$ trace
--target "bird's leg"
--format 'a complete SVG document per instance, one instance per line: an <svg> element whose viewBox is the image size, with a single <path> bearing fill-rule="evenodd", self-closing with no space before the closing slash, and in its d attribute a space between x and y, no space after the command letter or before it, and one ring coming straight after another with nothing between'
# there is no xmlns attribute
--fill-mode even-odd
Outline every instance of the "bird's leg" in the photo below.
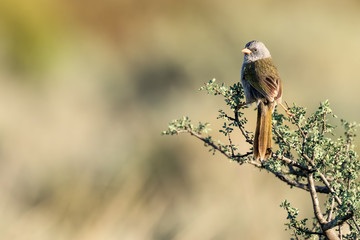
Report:
<svg viewBox="0 0 360 240"><path fill-rule="evenodd" d="M295 115L291 113L288 109L289 108L287 108L281 103L278 104L285 110L285 111L290 117L294 117Z"/></svg>

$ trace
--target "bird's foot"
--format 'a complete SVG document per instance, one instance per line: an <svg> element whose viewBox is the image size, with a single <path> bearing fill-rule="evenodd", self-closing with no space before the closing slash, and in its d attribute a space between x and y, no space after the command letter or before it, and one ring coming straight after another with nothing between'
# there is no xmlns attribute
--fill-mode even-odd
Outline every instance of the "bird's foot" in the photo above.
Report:
<svg viewBox="0 0 360 240"><path fill-rule="evenodd" d="M279 103L279 104L290 117L295 117L295 114L292 113L288 110L290 109L286 107L281 103Z"/></svg>

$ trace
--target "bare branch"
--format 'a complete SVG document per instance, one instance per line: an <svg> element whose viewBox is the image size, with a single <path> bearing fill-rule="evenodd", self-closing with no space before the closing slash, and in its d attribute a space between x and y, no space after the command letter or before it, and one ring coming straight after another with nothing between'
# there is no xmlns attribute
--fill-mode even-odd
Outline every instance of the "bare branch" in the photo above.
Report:
<svg viewBox="0 0 360 240"><path fill-rule="evenodd" d="M333 227L340 226L345 222L353 217L354 213L352 212L349 213L337 219L335 219L323 225L323 230L326 231L328 229L335 228Z"/></svg>
<svg viewBox="0 0 360 240"><path fill-rule="evenodd" d="M308 183L310 190L310 192L313 204L314 213L320 224L325 224L326 222L326 221L321 211L319 204L319 202L316 191L313 177L313 173L309 173L308 176Z"/></svg>
<svg viewBox="0 0 360 240"><path fill-rule="evenodd" d="M274 154L273 153L273 157L277 158L278 159L283 161L288 164L299 168L304 171L308 172L311 170L308 167L297 162L284 156L278 156Z"/></svg>
<svg viewBox="0 0 360 240"><path fill-rule="evenodd" d="M334 198L331 199L331 204L330 209L328 213L327 221L329 222L331 220L332 216L332 214L335 204Z"/></svg>
<svg viewBox="0 0 360 240"><path fill-rule="evenodd" d="M261 163L253 160L249 161L248 163L260 169L263 169L263 167Z"/></svg>
<svg viewBox="0 0 360 240"><path fill-rule="evenodd" d="M321 211L319 204L319 202L315 188L314 182L313 173L309 173L308 176L308 182L310 190L310 194L312 199L313 205L314 213L327 239L332 240L339 240L339 238L334 229L330 228L325 228L326 223L327 223Z"/></svg>

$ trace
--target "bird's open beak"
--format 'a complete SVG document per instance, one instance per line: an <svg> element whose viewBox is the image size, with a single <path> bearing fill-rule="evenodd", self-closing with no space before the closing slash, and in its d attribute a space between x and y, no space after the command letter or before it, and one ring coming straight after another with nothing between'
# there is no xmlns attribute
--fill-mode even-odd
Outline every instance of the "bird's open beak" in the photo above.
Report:
<svg viewBox="0 0 360 240"><path fill-rule="evenodd" d="M245 49L242 49L242 52L246 54L249 54L253 52L249 49L247 48L243 48Z"/></svg>

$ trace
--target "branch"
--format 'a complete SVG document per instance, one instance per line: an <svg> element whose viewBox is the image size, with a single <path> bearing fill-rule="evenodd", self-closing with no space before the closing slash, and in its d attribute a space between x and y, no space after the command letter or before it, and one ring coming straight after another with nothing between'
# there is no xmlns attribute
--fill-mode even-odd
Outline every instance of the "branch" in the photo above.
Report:
<svg viewBox="0 0 360 240"><path fill-rule="evenodd" d="M233 148L231 143L230 141L230 147L232 151L232 155L229 154L220 147L222 146L219 146L213 142L201 136L201 134L199 134L188 128L185 130L180 130L176 133L188 133L193 136L200 140L206 144L210 146L214 149L218 151L228 158L236 161L241 164L244 163L240 160L243 158L248 156L252 154L252 152L248 152L244 154L242 154L234 155ZM231 141L231 139L229 140Z"/></svg>
<svg viewBox="0 0 360 240"><path fill-rule="evenodd" d="M343 226L339 225L339 229L337 230L339 230L340 240L344 239L342 237L343 234L342 233L342 227Z"/></svg>
<svg viewBox="0 0 360 240"><path fill-rule="evenodd" d="M295 228L303 233L311 235L324 235L324 233L320 232L316 232L304 229L297 227L294 226L294 228Z"/></svg>
<svg viewBox="0 0 360 240"><path fill-rule="evenodd" d="M353 212L349 212L349 213L337 219L335 219L323 225L323 229L324 231L328 229L330 229L337 226L341 226L343 223L352 218L354 214Z"/></svg>
<svg viewBox="0 0 360 240"><path fill-rule="evenodd" d="M310 191L309 186L306 184L301 183L297 181L287 177L286 176L284 173L280 172L265 168L261 163L257 162L252 160L253 161L249 161L248 163L260 169L264 169L273 174L279 179L284 182L293 187L299 188L308 191ZM330 193L328 188L324 186L315 186L315 188L316 192L323 193L327 194Z"/></svg>
<svg viewBox="0 0 360 240"><path fill-rule="evenodd" d="M264 167L261 163L251 160L252 161L248 161L248 163L260 169L265 169L270 172L274 174L277 178L284 182L293 187L295 187L308 191L310 190L307 184L304 184L290 178L286 177L284 173L275 171L273 171ZM242 155L234 156L230 155L226 152L219 146L203 137L199 134L189 129L181 131L178 132L181 133L185 133L183 132L189 133L210 146L221 153L225 156L230 159L233 159L241 164L243 163L240 159L248 156L252 154L252 152L248 152ZM329 190L327 187L323 186L315 186L315 188L316 192L329 194ZM295 164L294 166L296 166L300 168L304 168L302 165L298 164L294 161L285 157L281 157L283 158L278 158L287 162Z"/></svg>
<svg viewBox="0 0 360 240"><path fill-rule="evenodd" d="M233 119L235 121L239 128L242 134L245 138L246 142L247 142L252 145L253 143L253 142L246 132L245 131L245 130L239 120L238 114L238 110L236 108L235 112L234 110L235 118L230 118Z"/></svg>
<svg viewBox="0 0 360 240"><path fill-rule="evenodd" d="M341 199L337 196L335 191L330 184L326 178L321 172L317 171L321 179L326 186L333 195L336 201L339 205L342 205L342 203ZM354 216L352 216L351 219L355 226L358 232L360 232L360 227L357 222ZM302 154L305 159L310 163L312 167L315 167L315 163L305 154Z"/></svg>
<svg viewBox="0 0 360 240"><path fill-rule="evenodd" d="M303 165L295 161L284 156L278 156L274 154L273 153L273 157L277 158L277 159L281 160L290 165L300 168L300 169L305 171L308 172L310 171L310 168L305 165Z"/></svg>
<svg viewBox="0 0 360 240"><path fill-rule="evenodd" d="M238 109L236 109L234 110L234 114L235 118L231 117L225 113L224 112L223 116L232 121L236 123L238 127L245 139L245 141L251 145L253 144L253 142L251 138L249 136L247 132L246 134L246 131L240 122L238 115Z"/></svg>
<svg viewBox="0 0 360 240"><path fill-rule="evenodd" d="M214 89L218 94L223 96L224 97L230 102L233 100L229 97L224 95L220 90L216 89Z"/></svg>
<svg viewBox="0 0 360 240"><path fill-rule="evenodd" d="M270 172L274 174L277 178L284 182L293 187L296 187L307 191L311 191L310 190L307 184L304 184L290 178L286 177L284 173L275 171L273 171L264 167L261 163L252 160L248 162L248 163L260 169L265 169ZM209 141L193 131L189 129L180 132L187 132L194 136L200 140L214 148L216 150L220 152L225 156L230 159L234 159L235 160L241 164L242 162L239 160L242 158L248 156L252 154L252 152L248 152L242 155L236 156L232 156L228 154L220 147L214 143ZM315 191L321 193L326 193L326 194L330 193L329 189L327 187L323 186L315 186ZM296 162L292 160L285 157L281 158L285 161L290 162L296 163ZM300 167L302 167L302 165L296 164Z"/></svg>
<svg viewBox="0 0 360 240"><path fill-rule="evenodd" d="M294 234L294 235L296 238L296 240L300 240L299 239L295 230L293 230Z"/></svg>
<svg viewBox="0 0 360 240"><path fill-rule="evenodd" d="M308 173L308 183L310 190L310 192L313 204L314 213L320 224L325 224L326 222L326 221L322 213L319 205L319 201L317 195L314 183L313 174L314 173L310 173L309 175Z"/></svg>
<svg viewBox="0 0 360 240"><path fill-rule="evenodd" d="M163 132L163 135L173 135L184 132L188 133L203 142L214 154L217 150L228 159L236 161L240 164L247 163L259 169L264 169L291 187L299 188L309 192L311 197L315 217L312 217L316 223L312 230L306 228L302 229L301 226L306 225L306 219L302 220L299 226L294 225L296 239L298 239L297 233L306 233L305 238L310 235L323 235L327 240L342 239L342 233L341 226L346 222L350 227L350 233L357 237L356 229L360 234L360 228L354 216L356 213L353 207L337 192L346 186L337 187L333 182L335 180L342 184L347 184L347 191L352 191L351 187L358 187L358 182L354 180L350 182L350 174L358 169L359 163L356 158L356 153L352 151L352 141L355 136L355 123L352 124L342 121L345 126L346 143L342 137L336 142L324 135L331 133L335 127L327 124L327 114L331 113L328 102L321 103L318 111L309 117L305 117L306 112L304 108L295 105L290 109L286 103L287 108L283 107L290 117L286 119L281 113L276 115L273 127L274 137L279 148L278 155L272 153L267 162L253 160L253 152L249 150L243 154L239 153L238 146L233 145L230 134L233 130L232 126L239 129L246 142L253 145L253 133L247 130L245 126L247 122L240 111L245 108L244 95L240 82L227 89L223 83L220 87L213 79L200 89L206 89L209 94L222 95L233 113L228 116L223 110L219 110L220 114L218 118L222 118L229 122L229 126L224 125L225 130L219 130L228 137L229 145L218 142L210 136L206 134L208 123L199 123L199 127L194 127L188 117L173 121L169 126L168 130ZM319 193L325 193L332 200L326 215L321 212L318 196ZM345 157L349 157L350 161L354 159L354 163L347 171L343 164L342 169L334 168L334 174L327 174L332 171L330 167L339 165L339 158L341 162ZM333 157L332 161L319 161L324 167L319 168L317 156L323 155ZM294 151L299 155L298 159L291 157ZM296 208L296 213L292 213L295 218L299 211ZM285 119L293 126L284 123ZM341 175L337 181L337 172ZM339 225L339 233L335 230Z"/></svg>
<svg viewBox="0 0 360 240"><path fill-rule="evenodd" d="M307 135L308 134L305 134L301 127L299 123L295 121L295 118L294 120L294 124L296 125L302 136L304 141L306 141ZM294 118L292 117L291 117L289 118Z"/></svg>
<svg viewBox="0 0 360 240"><path fill-rule="evenodd" d="M325 185L334 196L335 199L339 205L342 205L342 202L340 198L336 195L335 191L331 186L329 182L324 175L324 174L317 170L317 172L319 175L321 179ZM310 164L314 169L316 166L313 160L309 158L306 154L303 153L302 155Z"/></svg>
<svg viewBox="0 0 360 240"><path fill-rule="evenodd" d="M335 204L334 198L331 199L331 204L328 214L327 221L329 222L331 220L333 211Z"/></svg>
<svg viewBox="0 0 360 240"><path fill-rule="evenodd" d="M272 127L274 132L278 137L279 138L286 144L290 147L289 144L283 137L274 127L274 124Z"/></svg>
<svg viewBox="0 0 360 240"><path fill-rule="evenodd" d="M245 163L242 159L252 154L252 152L248 152L244 154L240 155L236 155L227 153L222 147L216 144L208 139L203 137L198 133L189 128L185 128L184 130L178 130L177 133L188 133L193 136L210 146L215 150L221 152L226 158L234 160L241 164ZM279 179L284 182L293 187L299 188L307 191L311 191L310 190L308 185L287 177L285 173L280 172L269 169L267 169L264 165L259 162L252 161L251 159L248 163L260 169L265 169L275 175ZM309 168L308 167L288 158L281 156L275 156L279 159L290 165L300 168L302 170L309 172ZM320 193L324 193L326 194L330 193L330 189L326 186L315 186L315 191Z"/></svg>
<svg viewBox="0 0 360 240"><path fill-rule="evenodd" d="M314 223L313 224L313 228L312 226L311 232L315 232L314 231L319 223L320 222L316 222ZM305 237L305 239L309 239L311 237L309 236L310 237ZM323 233L322 232L322 234L323 234Z"/></svg>
<svg viewBox="0 0 360 240"><path fill-rule="evenodd" d="M230 134L230 132L228 132L228 138L231 151L231 152L232 157L236 156L235 155L233 146L232 141Z"/></svg>
<svg viewBox="0 0 360 240"><path fill-rule="evenodd" d="M285 175L293 175L297 177L305 177L307 176L305 172L303 171L298 170L294 169L295 168L291 165L286 166L290 169L288 170L290 171L286 172L285 171L283 172L287 174Z"/></svg>
<svg viewBox="0 0 360 240"><path fill-rule="evenodd" d="M308 176L308 182L310 190L310 192L313 204L314 213L317 219L320 224L321 228L326 236L327 239L332 240L339 240L339 238L338 236L332 227L326 225L327 223L321 211L319 204L319 202L315 188L314 182L313 173L309 173Z"/></svg>
<svg viewBox="0 0 360 240"><path fill-rule="evenodd" d="M244 162L240 160L243 158L249 156L253 154L253 152L248 152L244 154L240 154L233 156L233 158L234 160L241 164Z"/></svg>
<svg viewBox="0 0 360 240"><path fill-rule="evenodd" d="M310 190L307 184L304 184L292 179L288 178L282 173L281 172L269 171L271 172L278 178L291 186L296 187L307 191L311 191ZM315 191L320 193L324 193L328 194L329 192L327 188L323 186L315 186Z"/></svg>
<svg viewBox="0 0 360 240"><path fill-rule="evenodd" d="M210 145L212 147L216 150L220 152L228 158L231 158L231 155L227 154L222 148L211 141L210 141L205 138L204 138L199 134L189 129L185 130L187 131L181 131L183 132L187 132L194 136L205 143L206 144Z"/></svg>

